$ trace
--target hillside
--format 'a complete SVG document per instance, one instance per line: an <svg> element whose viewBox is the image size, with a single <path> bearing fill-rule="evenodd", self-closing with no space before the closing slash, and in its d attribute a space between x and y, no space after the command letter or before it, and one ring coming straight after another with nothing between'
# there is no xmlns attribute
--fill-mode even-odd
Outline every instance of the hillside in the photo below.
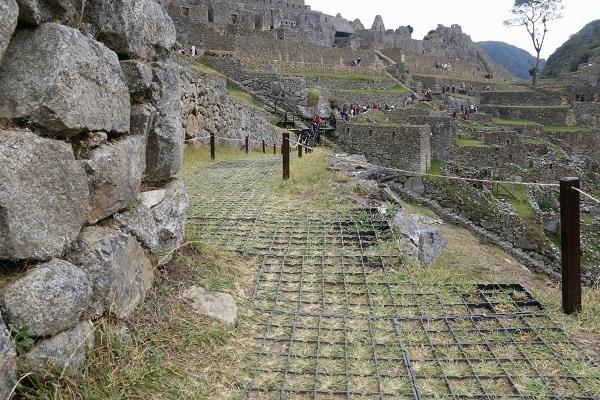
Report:
<svg viewBox="0 0 600 400"><path fill-rule="evenodd" d="M588 61L593 53L600 48L600 20L595 20L587 25L580 31L574 35L557 50L548 60L545 68L542 74L543 78L550 78L557 77L560 73L576 71L579 65Z"/></svg>
<svg viewBox="0 0 600 400"><path fill-rule="evenodd" d="M504 42L490 41L476 43L493 61L507 69L510 72L516 76L523 79L530 79L529 70L535 65L535 57L525 50L522 49ZM540 62L540 71L544 68L546 62L543 58Z"/></svg>

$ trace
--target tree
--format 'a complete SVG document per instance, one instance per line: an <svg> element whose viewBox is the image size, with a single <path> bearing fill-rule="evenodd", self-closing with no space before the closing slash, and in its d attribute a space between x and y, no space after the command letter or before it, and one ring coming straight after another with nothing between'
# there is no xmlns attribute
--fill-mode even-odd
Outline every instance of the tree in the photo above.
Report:
<svg viewBox="0 0 600 400"><path fill-rule="evenodd" d="M537 79L539 74L540 54L542 50L548 30L548 22L562 18L562 12L564 9L563 0L515 0L515 4L510 11L512 17L503 22L507 26L524 26L531 38L536 54L536 63L531 72L532 78L532 88L536 88Z"/></svg>

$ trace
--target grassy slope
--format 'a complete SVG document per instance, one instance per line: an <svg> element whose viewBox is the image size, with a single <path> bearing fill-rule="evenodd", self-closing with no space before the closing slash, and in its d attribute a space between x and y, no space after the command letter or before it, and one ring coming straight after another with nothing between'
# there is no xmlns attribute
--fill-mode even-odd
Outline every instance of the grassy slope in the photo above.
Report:
<svg viewBox="0 0 600 400"><path fill-rule="evenodd" d="M257 333L254 324L257 316L251 310L248 298L256 265L255 260L222 252L205 244L196 243L185 248L170 266L157 272L156 282L144 305L127 325L128 334L120 335L105 322L97 327L97 337L100 344L82 378L77 380L65 377L24 393L23 398L31 399L242 399L241 391L248 382L252 345L250 338ZM560 313L560 289L541 277L523 270L516 261L496 247L483 245L464 229L441 224L440 228L451 243L434 266L427 269L411 264L398 273L398 278L407 277L425 283L496 282L525 282L550 309L555 320L580 340L590 352L600 352L596 331L600 325L600 290L590 291L585 298L585 312L577 316L567 317ZM285 183L274 177L270 188L278 205L313 208L317 207L330 208L348 205L341 190L332 188L335 182L343 182L345 178L327 171L325 156L315 153L300 160L293 158L291 180ZM200 285L215 290L230 292L238 302L238 327L234 330L226 328L207 318L191 312L181 297L181 290L192 285ZM211 164L207 151L198 149L187 149L185 175ZM407 211L435 217L433 212L425 208L407 204ZM242 153L220 151L219 159L237 159L243 157Z"/></svg>

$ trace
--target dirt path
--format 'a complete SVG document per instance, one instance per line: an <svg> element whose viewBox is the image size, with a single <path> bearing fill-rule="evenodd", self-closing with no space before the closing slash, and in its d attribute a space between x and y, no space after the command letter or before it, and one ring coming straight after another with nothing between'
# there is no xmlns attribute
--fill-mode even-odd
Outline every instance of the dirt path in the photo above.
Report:
<svg viewBox="0 0 600 400"><path fill-rule="evenodd" d="M243 396L249 399L329 399L554 398L587 399L600 398L600 367L582 352L527 289L517 284L485 284L449 282L437 272L430 273L404 259L398 249L393 232L375 210L327 206L317 203L291 208L281 207L269 189L273 176L279 173L279 160L275 157L217 163L186 178L191 204L188 222L190 237L257 258L257 269L251 296L259 327L254 338L255 361L250 384Z"/></svg>

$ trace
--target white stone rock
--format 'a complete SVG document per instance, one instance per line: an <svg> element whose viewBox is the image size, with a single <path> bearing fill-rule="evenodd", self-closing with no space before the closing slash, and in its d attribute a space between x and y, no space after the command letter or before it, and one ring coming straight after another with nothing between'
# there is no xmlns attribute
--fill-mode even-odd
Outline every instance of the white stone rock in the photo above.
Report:
<svg viewBox="0 0 600 400"><path fill-rule="evenodd" d="M234 327L236 322L237 312L237 306L233 298L230 294L206 291L204 288L194 286L187 290L183 294L183 298L189 301L192 308L196 313L208 316L217 320L230 327Z"/></svg>

